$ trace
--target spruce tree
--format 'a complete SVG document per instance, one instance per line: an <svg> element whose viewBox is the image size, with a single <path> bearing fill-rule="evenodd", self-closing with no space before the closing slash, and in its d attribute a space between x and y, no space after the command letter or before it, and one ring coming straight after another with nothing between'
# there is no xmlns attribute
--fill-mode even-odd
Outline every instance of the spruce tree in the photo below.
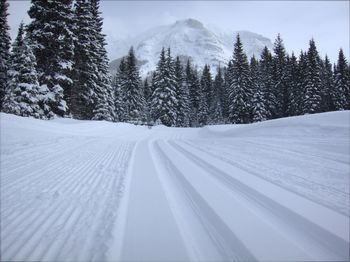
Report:
<svg viewBox="0 0 350 262"><path fill-rule="evenodd" d="M297 115L298 110L297 106L300 102L301 95L301 91L297 81L298 77L298 62L296 56L292 53L291 57L287 56L286 67L286 80L288 84L288 96L286 96L287 100L284 102L288 105L287 114L289 116L293 116Z"/></svg>
<svg viewBox="0 0 350 262"><path fill-rule="evenodd" d="M197 69L193 68L189 60L187 61L186 70L186 82L188 86L189 92L189 98L190 110L189 114L190 124L191 127L195 127L198 126L198 114L200 98L200 84Z"/></svg>
<svg viewBox="0 0 350 262"><path fill-rule="evenodd" d="M227 67L228 68L224 67L224 86L222 94L222 110L223 118L225 123L230 123L229 118L229 102L230 104L229 97L229 92L232 81L232 77L231 74L233 71L233 67L232 58L228 63Z"/></svg>
<svg viewBox="0 0 350 262"><path fill-rule="evenodd" d="M87 0L77 0L75 3L75 24L74 28L75 36L75 47L74 52L75 56L74 59L75 63L74 68L74 87L72 91L71 101L72 99L71 111L74 118L81 119L92 119L94 107L95 107L96 95L95 91L97 90L96 84L98 79L98 69L96 63L96 55L92 46L95 40L93 21L91 6Z"/></svg>
<svg viewBox="0 0 350 262"><path fill-rule="evenodd" d="M234 51L232 63L232 72L230 72L232 78L231 80L231 84L229 88L229 121L236 124L245 123L250 123L252 120L252 115L253 111L252 102L253 94L252 90L252 86L249 69L249 65L246 54L244 53L242 44L238 33L234 47Z"/></svg>
<svg viewBox="0 0 350 262"><path fill-rule="evenodd" d="M333 93L335 89L334 87L334 83L332 65L330 62L328 57L326 56L323 62L322 63L322 111L325 112L329 111L333 111L336 109L334 104L333 101Z"/></svg>
<svg viewBox="0 0 350 262"><path fill-rule="evenodd" d="M254 55L251 59L250 66L250 74L252 86L252 91L254 92L252 104L253 108L253 122L258 122L263 121L267 119L267 115L265 107L264 93L262 87L258 61L256 59Z"/></svg>
<svg viewBox="0 0 350 262"><path fill-rule="evenodd" d="M21 22L18 32L18 34L13 44L11 58L11 64L8 73L9 80L8 83L8 87L4 102L4 111L10 113L26 117L31 116L37 118L44 118L44 112L40 107L42 104L42 91L39 86L38 77L37 79L36 62L35 57L32 51L28 38L24 38L24 26Z"/></svg>
<svg viewBox="0 0 350 262"><path fill-rule="evenodd" d="M145 103L141 80L138 69L136 63L136 58L134 52L133 47L131 47L126 58L126 68L125 89L125 93L126 121L132 123L140 123L145 120L144 110L145 108Z"/></svg>
<svg viewBox="0 0 350 262"><path fill-rule="evenodd" d="M122 58L117 71L114 82L114 88L115 92L114 96L115 102L115 121L122 122L126 121L125 120L126 114L126 105L125 107L126 99L125 94L126 86L126 82L127 72L126 63L124 58Z"/></svg>
<svg viewBox="0 0 350 262"><path fill-rule="evenodd" d="M176 125L181 127L185 127L189 126L189 94L187 82L186 83L184 75L183 68L180 61L180 59L177 55L175 62L175 75L176 89L177 111L177 116Z"/></svg>
<svg viewBox="0 0 350 262"><path fill-rule="evenodd" d="M286 68L286 54L284 45L279 33L274 44L273 68L274 93L276 98L275 111L272 115L273 118L280 117L284 117L288 115L288 84L286 78L285 72Z"/></svg>
<svg viewBox="0 0 350 262"><path fill-rule="evenodd" d="M334 70L334 85L333 99L334 105L337 110L345 110L350 109L350 97L349 91L350 93L349 86L349 72L347 62L342 49L340 49L338 57L338 60Z"/></svg>
<svg viewBox="0 0 350 262"><path fill-rule="evenodd" d="M92 31L95 33L94 40L92 47L93 47L93 54L95 54L95 61L97 68L97 80L95 94L96 92L93 114L93 119L98 120L102 120L113 121L115 117L114 114L115 109L114 106L114 93L112 89L111 81L111 77L109 73L109 61L107 56L107 52L105 48L106 44L105 40L105 36L102 32L103 20L100 13L99 8L99 0L91 0L91 11L93 24Z"/></svg>
<svg viewBox="0 0 350 262"><path fill-rule="evenodd" d="M213 92L212 91L212 79L209 65L205 65L203 70L201 79L200 83L201 85L200 94L200 98L198 114L199 126L203 126L208 124L209 116L209 106L211 105Z"/></svg>
<svg viewBox="0 0 350 262"><path fill-rule="evenodd" d="M223 114L223 110L222 106L223 102L222 103L224 95L225 97L224 91L225 85L221 67L220 68L220 64L218 67L218 71L215 77L213 85L213 97L211 105L209 108L210 118L209 123L212 124L222 124L224 123Z"/></svg>
<svg viewBox="0 0 350 262"><path fill-rule="evenodd" d="M259 72L261 84L261 89L264 95L265 106L266 114L267 119L271 119L274 117L276 109L276 99L274 87L273 74L273 62L272 55L268 48L265 46L262 52L259 63Z"/></svg>
<svg viewBox="0 0 350 262"><path fill-rule="evenodd" d="M72 27L73 23L72 0L63 1L57 0L50 0L46 1L36 0L32 0L32 5L28 13L32 21L28 26L29 35L34 45L34 52L37 62L37 69L39 76L39 83L50 91L46 95L46 100L50 107L47 113L50 118L54 114L60 116L67 116L69 113L66 97L69 100L73 84L72 76L73 70L73 54L74 48Z"/></svg>
<svg viewBox="0 0 350 262"><path fill-rule="evenodd" d="M315 43L313 39L311 39L309 44L309 48L307 54L307 66L305 86L305 91L303 99L303 106L302 110L303 114L308 114L321 112L322 110L321 90L322 86L321 77L321 73L320 58L317 51Z"/></svg>
<svg viewBox="0 0 350 262"><path fill-rule="evenodd" d="M174 64L171 57L169 48L166 55L163 47L160 56L157 66L154 81L153 91L152 98L152 116L154 121L159 122L167 126L175 126L177 118L177 110L176 87Z"/></svg>
<svg viewBox="0 0 350 262"><path fill-rule="evenodd" d="M9 28L7 20L8 12L8 8L9 4L8 4L7 0L0 0L0 56L0 111L2 111L4 99L7 87L7 80L8 82L7 72L9 68L9 60L10 56L9 51L11 43L11 40L9 34Z"/></svg>

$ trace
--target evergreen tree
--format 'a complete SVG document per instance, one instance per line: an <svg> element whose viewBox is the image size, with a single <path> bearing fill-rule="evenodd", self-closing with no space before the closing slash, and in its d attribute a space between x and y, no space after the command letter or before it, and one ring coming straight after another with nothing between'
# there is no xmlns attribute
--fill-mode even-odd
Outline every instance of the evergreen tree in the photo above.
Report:
<svg viewBox="0 0 350 262"><path fill-rule="evenodd" d="M325 112L329 111L333 111L336 109L332 99L334 90L334 81L333 76L332 65L329 60L327 56L326 56L324 61L322 63L322 111Z"/></svg>
<svg viewBox="0 0 350 262"><path fill-rule="evenodd" d="M105 36L102 32L103 20L100 13L99 8L99 0L91 0L91 11L93 24L94 40L92 47L94 48L93 52L96 56L95 58L95 62L97 66L97 81L95 93L96 93L95 100L95 107L93 111L93 119L98 120L102 120L113 121L115 117L114 114L115 110L114 105L114 93L112 89L111 81L111 77L109 73L109 61L107 56L107 52L105 48L106 44L105 40Z"/></svg>
<svg viewBox="0 0 350 262"><path fill-rule="evenodd" d="M198 114L200 98L200 84L197 69L193 68L189 60L187 61L186 70L186 82L188 86L189 92L190 113L189 114L190 124L193 128L194 127L198 126Z"/></svg>
<svg viewBox="0 0 350 262"><path fill-rule="evenodd" d="M272 115L273 118L284 117L288 115L288 84L286 80L285 69L286 71L286 54L283 42L279 34L278 35L274 44L273 68L274 93L276 98L275 111Z"/></svg>
<svg viewBox="0 0 350 262"><path fill-rule="evenodd" d="M298 110L298 106L301 102L301 98L302 94L300 88L297 81L298 79L298 63L297 59L294 54L293 52L292 55L287 57L286 68L286 78L288 85L288 98L286 102L288 106L287 113L288 116L293 116L297 115Z"/></svg>
<svg viewBox="0 0 350 262"><path fill-rule="evenodd" d="M322 86L321 77L321 72L320 59L316 47L314 40L312 39L309 44L309 49L307 53L307 62L306 81L305 90L303 102L303 114L317 113L322 111L321 104L322 100L321 99L321 84Z"/></svg>
<svg viewBox="0 0 350 262"><path fill-rule="evenodd" d="M209 65L205 65L203 71L200 83L201 83L200 98L198 114L199 126L203 126L208 124L209 116L209 106L211 105L213 92L212 91L212 79Z"/></svg>
<svg viewBox="0 0 350 262"><path fill-rule="evenodd" d="M1 38L0 45L0 112L1 110L2 112L4 99L7 87L7 80L8 82L7 72L9 68L9 58L10 56L9 51L11 43L10 44L11 40L9 34L9 28L7 20L8 12L8 8L9 4L8 4L7 0L0 0L0 40Z"/></svg>
<svg viewBox="0 0 350 262"><path fill-rule="evenodd" d="M72 26L73 22L72 4L72 0L61 1L59 0L49 0L45 1L37 0L32 0L32 5L28 13L32 21L28 26L28 30L31 40L34 45L34 52L37 62L37 69L39 76L39 84L50 90L46 96L47 103L50 107L47 113L50 118L54 114L60 116L67 116L69 113L66 97L70 101L70 96L73 84L72 77L74 49Z"/></svg>
<svg viewBox="0 0 350 262"><path fill-rule="evenodd" d="M260 61L259 64L259 72L261 84L261 89L264 96L264 101L267 119L271 119L274 117L276 109L276 98L274 89L273 72L273 62L272 55L267 47L265 46L261 55Z"/></svg>
<svg viewBox="0 0 350 262"><path fill-rule="evenodd" d="M232 81L232 77L231 73L233 72L233 66L232 59L228 62L227 69L225 66L224 71L224 86L222 94L222 112L225 124L226 123L230 123L229 118L229 102L230 104L229 97L229 92Z"/></svg>
<svg viewBox="0 0 350 262"><path fill-rule="evenodd" d="M253 122L257 122L266 120L267 119L267 115L265 107L264 93L263 93L260 74L258 61L255 59L254 55L251 59L250 66L250 75L251 79L252 87L254 94L252 103L253 109Z"/></svg>
<svg viewBox="0 0 350 262"><path fill-rule="evenodd" d="M114 82L114 88L115 92L114 96L115 102L115 121L121 122L125 121L126 111L125 113L126 106L125 108L126 99L125 94L127 74L126 67L126 63L124 58L122 58L117 71Z"/></svg>
<svg viewBox="0 0 350 262"><path fill-rule="evenodd" d="M338 57L338 60L334 70L334 84L333 101L336 109L339 110L343 110L350 109L349 84L349 71L348 67L347 62L342 49L340 49Z"/></svg>
<svg viewBox="0 0 350 262"><path fill-rule="evenodd" d="M13 44L11 59L11 65L8 74L9 80L8 82L9 86L5 97L4 106L4 111L21 116L31 116L37 118L44 118L44 111L40 108L42 96L37 77L36 64L35 57L32 51L28 38L24 38L24 26L21 22L18 32L18 34Z"/></svg>
<svg viewBox="0 0 350 262"><path fill-rule="evenodd" d="M126 67L125 90L125 109L126 107L125 113L126 121L133 123L140 123L145 120L144 110L145 108L145 102L140 75L139 76L139 71L136 64L136 59L133 47L131 47L126 58Z"/></svg>
<svg viewBox="0 0 350 262"><path fill-rule="evenodd" d="M213 85L213 97L211 105L209 109L210 116L210 120L209 123L212 124L223 124L224 122L223 115L222 102L224 95L224 85L225 85L221 67L219 65L217 74L215 77Z"/></svg>
<svg viewBox="0 0 350 262"><path fill-rule="evenodd" d="M175 62L175 76L176 88L177 110L177 116L176 125L178 126L185 127L189 126L189 95L188 86L184 78L184 75L183 68L180 61L179 57L177 55Z"/></svg>
<svg viewBox="0 0 350 262"><path fill-rule="evenodd" d="M175 126L177 118L177 107L176 90L175 73L174 64L171 57L169 48L166 56L165 52L164 47L161 52L154 79L154 82L152 98L152 116L155 122L159 121L163 124L167 126Z"/></svg>
<svg viewBox="0 0 350 262"><path fill-rule="evenodd" d="M92 46L95 40L93 30L93 20L91 7L88 1L84 0L77 0L75 3L75 23L74 27L75 37L74 62L75 60L74 71L74 87L72 91L71 101L72 99L71 111L74 118L81 119L92 119L93 115L94 105L96 98L95 90L97 89L96 84L98 77L97 75L98 71L95 61L96 54L93 53L93 48Z"/></svg>
<svg viewBox="0 0 350 262"><path fill-rule="evenodd" d="M232 123L250 123L252 120L252 100L253 96L248 62L246 54L244 53L242 44L238 33L234 47L234 51L232 63L232 72L230 72L232 78L231 80L231 84L229 88L229 121Z"/></svg>

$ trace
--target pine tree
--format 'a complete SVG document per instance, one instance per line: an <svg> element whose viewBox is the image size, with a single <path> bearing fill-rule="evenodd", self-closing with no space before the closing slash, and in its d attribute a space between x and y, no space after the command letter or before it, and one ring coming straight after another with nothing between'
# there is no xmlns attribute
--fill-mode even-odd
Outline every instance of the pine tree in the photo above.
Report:
<svg viewBox="0 0 350 262"><path fill-rule="evenodd" d="M105 40L105 36L102 32L103 23L99 9L99 0L91 0L91 10L93 25L94 38L93 47L95 56L95 62L97 66L97 81L95 93L96 93L95 102L94 101L95 107L93 111L93 120L103 120L112 121L115 119L114 112L115 111L114 104L114 93L112 89L111 81L111 77L109 73L109 61L107 56L107 52L105 48L106 44Z"/></svg>
<svg viewBox="0 0 350 262"><path fill-rule="evenodd" d="M265 107L264 93L262 87L258 61L256 59L254 55L251 59L250 66L250 75L252 84L252 88L254 93L252 104L253 108L253 122L258 122L263 121L267 119L267 113Z"/></svg>
<svg viewBox="0 0 350 262"><path fill-rule="evenodd" d="M200 83L201 83L200 95L199 109L198 113L199 123L200 127L208 124L209 116L209 106L211 105L213 92L212 91L212 79L209 65L205 65L203 70L201 79Z"/></svg>
<svg viewBox="0 0 350 262"><path fill-rule="evenodd" d="M128 54L126 58L126 70L125 89L125 93L126 121L132 123L140 123L145 120L144 110L145 108L145 103L141 80L138 69L136 63L136 58L134 52L133 47L131 47Z"/></svg>
<svg viewBox="0 0 350 262"><path fill-rule="evenodd" d="M169 48L166 56L165 52L164 47L161 52L156 71L154 82L152 98L152 114L153 120L157 122L159 121L163 124L167 126L176 126L177 114L176 116L177 110L176 87L174 65L170 54L170 50Z"/></svg>
<svg viewBox="0 0 350 262"><path fill-rule="evenodd" d="M125 98L126 80L127 74L126 67L126 63L124 58L122 58L117 71L114 82L114 88L115 92L114 96L115 102L115 121L121 122L125 121L126 114L125 109L126 109L125 105L126 97Z"/></svg>
<svg viewBox="0 0 350 262"><path fill-rule="evenodd" d="M350 97L349 91L350 93L349 86L349 71L348 67L347 62L342 49L340 49L338 57L338 60L334 70L334 83L335 83L333 95L333 101L336 109L339 110L345 110L350 109Z"/></svg>
<svg viewBox="0 0 350 262"><path fill-rule="evenodd" d="M332 97L333 97L334 87L334 81L333 76L332 65L329 60L327 56L326 56L324 61L322 63L322 93L322 111L325 112L329 111L333 111L336 109L335 108Z"/></svg>
<svg viewBox="0 0 350 262"><path fill-rule="evenodd" d="M222 94L222 111L225 124L226 123L230 123L229 118L229 102L230 104L229 97L229 92L232 81L232 77L231 73L233 72L233 67L232 58L228 63L227 67L228 68L224 67L224 86Z"/></svg>
<svg viewBox="0 0 350 262"><path fill-rule="evenodd" d="M267 47L265 46L261 55L261 57L259 63L259 72L261 84L261 89L264 95L265 106L266 114L267 119L271 119L274 117L276 109L276 98L274 89L273 72L273 62L272 55Z"/></svg>
<svg viewBox="0 0 350 262"><path fill-rule="evenodd" d="M73 22L72 4L72 0L61 1L59 0L49 0L45 1L37 0L32 0L32 5L28 13L32 21L28 26L28 30L31 40L34 45L34 52L37 62L37 69L39 76L39 81L40 85L47 87L49 91L46 97L47 103L50 107L47 113L50 118L54 114L60 116L67 116L69 113L66 97L69 100L73 83L72 77L74 49L72 26Z"/></svg>
<svg viewBox="0 0 350 262"><path fill-rule="evenodd" d="M250 77L249 66L246 54L244 53L242 44L238 33L234 47L234 51L232 63L232 72L230 72L232 77L231 82L229 89L229 121L236 124L243 123L250 123L252 120L252 99L253 97L251 80Z"/></svg>
<svg viewBox="0 0 350 262"><path fill-rule="evenodd" d="M175 62L175 74L176 90L177 110L176 114L177 116L176 125L181 127L185 127L189 126L189 95L188 86L184 78L184 75L183 68L180 61L179 57L177 55Z"/></svg>
<svg viewBox="0 0 350 262"><path fill-rule="evenodd" d="M284 117L288 115L288 86L285 73L286 68L286 54L283 42L279 34L278 35L274 44L273 68L274 92L276 98L275 111L272 115L273 118L280 117Z"/></svg>
<svg viewBox="0 0 350 262"><path fill-rule="evenodd" d="M189 60L187 61L186 70L186 82L188 86L189 92L189 98L190 110L189 115L190 127L194 127L198 126L198 115L200 96L200 84L197 69L193 68Z"/></svg>
<svg viewBox="0 0 350 262"><path fill-rule="evenodd" d="M307 53L307 62L306 81L305 90L303 102L303 114L317 113L322 111L321 104L322 100L321 99L321 84L322 86L321 77L321 72L320 59L316 47L315 43L313 39L311 39L309 45L309 49Z"/></svg>
<svg viewBox="0 0 350 262"><path fill-rule="evenodd" d="M8 8L9 4L8 4L7 0L0 0L0 56L0 111L2 111L3 107L3 103L7 87L7 83L8 79L7 73L9 66L9 60L10 56L9 51L11 43L11 40L9 34L9 28L7 20L8 12Z"/></svg>
<svg viewBox="0 0 350 262"><path fill-rule="evenodd" d="M18 34L13 44L10 68L8 74L9 79L8 84L9 84L4 101L4 111L21 116L31 116L37 118L44 118L44 111L40 108L42 96L42 91L39 86L37 75L35 57L32 51L28 38L24 38L24 26L21 22L18 32Z"/></svg>
<svg viewBox="0 0 350 262"><path fill-rule="evenodd" d="M222 106L223 102L222 102L224 95L224 91L225 85L221 67L220 68L220 64L218 67L218 71L215 77L213 85L213 97L211 105L209 109L210 115L210 119L209 123L212 124L222 124L224 123L223 114L223 110Z"/></svg>
<svg viewBox="0 0 350 262"><path fill-rule="evenodd" d="M286 69L286 80L288 84L288 98L286 102L287 106L288 106L287 113L288 116L293 116L297 115L298 109L298 104L300 104L302 94L300 88L297 81L298 79L298 63L297 59L294 54L294 53L290 56L291 57L287 56Z"/></svg>
<svg viewBox="0 0 350 262"><path fill-rule="evenodd" d="M75 47L74 52L75 56L74 59L75 63L74 68L74 87L72 91L71 101L72 99L71 111L74 118L81 119L92 119L96 98L96 88L98 70L95 59L96 55L92 46L95 40L93 29L93 20L91 7L88 1L84 0L77 0L75 3L75 24L74 28L75 36Z"/></svg>

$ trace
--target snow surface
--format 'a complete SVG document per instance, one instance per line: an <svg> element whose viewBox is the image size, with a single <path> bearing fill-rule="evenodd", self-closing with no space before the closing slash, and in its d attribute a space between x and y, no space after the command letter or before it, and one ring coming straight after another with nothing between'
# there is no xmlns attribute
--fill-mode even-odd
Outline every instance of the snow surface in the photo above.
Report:
<svg viewBox="0 0 350 262"><path fill-rule="evenodd" d="M278 261L349 261L349 232L350 110L288 118L247 125L210 126L198 129L170 128L159 126L153 128L100 121L80 121L62 118L46 121L20 117L1 113L1 261L222 261L251 260Z"/></svg>

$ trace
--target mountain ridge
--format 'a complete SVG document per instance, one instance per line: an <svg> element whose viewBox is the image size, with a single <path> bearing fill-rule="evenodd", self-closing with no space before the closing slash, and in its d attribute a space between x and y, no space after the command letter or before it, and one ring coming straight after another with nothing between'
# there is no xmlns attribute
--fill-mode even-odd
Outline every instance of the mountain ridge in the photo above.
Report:
<svg viewBox="0 0 350 262"><path fill-rule="evenodd" d="M130 47L134 47L136 57L141 63L139 64L141 76L144 77L150 72L155 70L161 49L171 47L172 56L179 55L190 58L199 69L203 68L205 64L210 64L213 73L215 72L219 64L226 65L233 53L233 46L236 34L239 33L246 53L248 57L254 56L260 56L262 49L266 46L272 50L272 44L270 39L259 34L247 31L236 31L228 32L218 29L212 29L196 19L190 18L189 19L179 20L169 25L164 25L152 28L142 33L135 37L120 41L117 48L113 48L113 44L109 48L110 56L118 57L110 62L110 70L113 75L116 71L119 60L126 55Z"/></svg>

